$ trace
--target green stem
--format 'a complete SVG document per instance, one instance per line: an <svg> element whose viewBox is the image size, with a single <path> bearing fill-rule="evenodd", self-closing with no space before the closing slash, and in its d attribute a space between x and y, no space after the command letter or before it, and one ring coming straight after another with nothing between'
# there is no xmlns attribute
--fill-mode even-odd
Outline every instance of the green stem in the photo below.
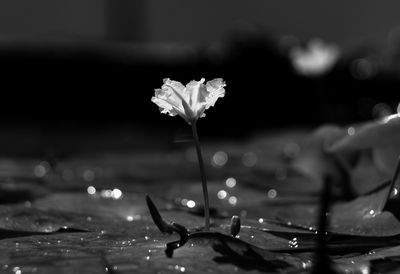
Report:
<svg viewBox="0 0 400 274"><path fill-rule="evenodd" d="M394 173L393 174L393 178L392 176L391 182L388 193L387 194L385 201L384 199L384 203L382 206L381 210L385 209L384 208L387 204L389 200L390 199L394 189L396 185L396 182L399 176L400 172L400 156L397 161L397 162Z"/></svg>
<svg viewBox="0 0 400 274"><path fill-rule="evenodd" d="M199 164L202 183L202 187L204 200L204 204L205 226L205 230L209 232L210 223L209 202L208 197L208 193L206 176L203 159L201 150L200 145L199 137L197 132L196 121L191 122L191 123L194 140Z"/></svg>

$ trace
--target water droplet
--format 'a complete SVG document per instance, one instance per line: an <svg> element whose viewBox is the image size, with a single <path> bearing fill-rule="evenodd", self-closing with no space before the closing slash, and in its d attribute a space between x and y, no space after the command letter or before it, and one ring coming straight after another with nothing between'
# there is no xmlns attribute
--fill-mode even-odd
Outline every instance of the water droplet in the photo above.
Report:
<svg viewBox="0 0 400 274"><path fill-rule="evenodd" d="M231 196L231 198L230 196L228 200L229 204L232 204L230 205L235 206L236 205L238 200L237 199L235 196Z"/></svg>
<svg viewBox="0 0 400 274"><path fill-rule="evenodd" d="M123 194L121 190L116 188L112 190L112 195L111 195L113 199L119 199L121 198Z"/></svg>
<svg viewBox="0 0 400 274"><path fill-rule="evenodd" d="M355 134L355 128L353 127L348 127L347 131L348 135L352 136L353 135Z"/></svg>
<svg viewBox="0 0 400 274"><path fill-rule="evenodd" d="M274 189L270 189L267 194L267 195L269 199L273 199L277 197L277 191Z"/></svg>
<svg viewBox="0 0 400 274"><path fill-rule="evenodd" d="M373 218L378 215L378 211L376 211L372 209L368 211L368 213L363 217L366 218Z"/></svg>
<svg viewBox="0 0 400 274"><path fill-rule="evenodd" d="M225 199L227 197L228 193L224 190L220 190L219 192L218 190L217 197L220 199Z"/></svg>
<svg viewBox="0 0 400 274"><path fill-rule="evenodd" d="M188 206L186 207L193 208L197 205L196 204L193 200L189 200L186 205Z"/></svg>
<svg viewBox="0 0 400 274"><path fill-rule="evenodd" d="M127 221L130 221L141 220L142 216L138 214L133 214L135 215L130 215L126 217Z"/></svg>
<svg viewBox="0 0 400 274"><path fill-rule="evenodd" d="M232 188L234 188L236 186L237 182L235 178L231 177L227 178L225 183L227 187Z"/></svg>
<svg viewBox="0 0 400 274"><path fill-rule="evenodd" d="M122 193L121 190L117 189L112 189L114 190L108 189L106 189L101 191L100 196L104 198L109 199L111 198L116 200L122 197Z"/></svg>
<svg viewBox="0 0 400 274"><path fill-rule="evenodd" d="M228 160L228 156L226 152L222 151L218 151L213 155L211 163L213 167L222 167L226 164Z"/></svg>
<svg viewBox="0 0 400 274"><path fill-rule="evenodd" d="M93 186L89 186L87 189L87 193L90 195L95 195L96 193L96 188Z"/></svg>
<svg viewBox="0 0 400 274"><path fill-rule="evenodd" d="M102 196L100 197L107 198L112 198L112 190L108 189L104 190L102 190L100 195Z"/></svg>
<svg viewBox="0 0 400 274"><path fill-rule="evenodd" d="M35 176L40 177L44 177L50 169L50 164L48 162L44 161L42 161L38 166L37 164L34 168L34 172Z"/></svg>
<svg viewBox="0 0 400 274"><path fill-rule="evenodd" d="M298 241L296 237L295 237L291 240L289 240L288 244L290 248L298 248Z"/></svg>
<svg viewBox="0 0 400 274"><path fill-rule="evenodd" d="M370 268L370 266L368 265L361 265L359 268L360 273L363 274L369 274L371 273Z"/></svg>
<svg viewBox="0 0 400 274"><path fill-rule="evenodd" d="M174 269L181 272L185 272L186 271L185 267L177 265L176 266L175 264Z"/></svg>
<svg viewBox="0 0 400 274"><path fill-rule="evenodd" d="M186 206L188 201L188 199L184 199L186 198L183 199L180 201L183 206Z"/></svg>
<svg viewBox="0 0 400 274"><path fill-rule="evenodd" d="M311 267L312 265L312 261L310 260L305 261L307 262L302 262L302 267L303 269L307 269Z"/></svg>
<svg viewBox="0 0 400 274"><path fill-rule="evenodd" d="M22 272L20 268L21 267L15 267L11 270L16 274L21 274Z"/></svg>

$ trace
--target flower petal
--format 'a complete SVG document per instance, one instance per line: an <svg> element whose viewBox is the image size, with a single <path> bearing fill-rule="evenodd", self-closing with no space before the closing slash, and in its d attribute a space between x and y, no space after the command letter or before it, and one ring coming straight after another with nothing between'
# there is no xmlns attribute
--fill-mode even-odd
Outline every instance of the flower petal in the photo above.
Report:
<svg viewBox="0 0 400 274"><path fill-rule="evenodd" d="M181 99L178 97L176 95L170 87L164 85L163 84L162 89L156 89L155 92L155 97L162 99L167 102L172 106L176 108L180 108L181 104Z"/></svg>
<svg viewBox="0 0 400 274"><path fill-rule="evenodd" d="M160 107L161 113L167 113L171 116L179 115L183 117L185 116L185 112L182 105L182 100L180 96L178 96L176 90L182 91L184 89L183 85L178 82L174 81L170 81L169 79L164 79L164 84L161 89L155 89L155 96L151 100Z"/></svg>
<svg viewBox="0 0 400 274"><path fill-rule="evenodd" d="M203 116L202 115L205 109L206 103L205 97L207 93L204 83L205 79L203 78L199 81L192 81L187 84L186 89L187 93L190 95L190 99L189 104L192 111L195 117L199 118Z"/></svg>
<svg viewBox="0 0 400 274"><path fill-rule="evenodd" d="M204 86L203 84L205 80L203 77L200 81L197 81L193 80L186 85L186 90L187 92L190 96L189 104L192 106L193 106L199 102L199 96L201 96L201 89L205 87Z"/></svg>
<svg viewBox="0 0 400 274"><path fill-rule="evenodd" d="M178 113L178 111L168 102L166 100L155 97L152 97L151 100L154 103L158 106L161 112L161 113L168 114L171 116L176 116Z"/></svg>
<svg viewBox="0 0 400 274"><path fill-rule="evenodd" d="M205 116L204 111L215 104L218 98L224 97L225 93L224 87L225 85L224 81L220 78L209 81L204 86L205 79L203 78L199 81L191 81L185 87L180 82L171 80L166 78L161 89L155 89L155 96L150 100L159 106L161 113L165 113L171 116L179 115L189 123Z"/></svg>
<svg viewBox="0 0 400 274"><path fill-rule="evenodd" d="M163 87L170 89L173 94L178 97L182 97L186 102L189 102L189 94L188 94L184 85L177 81L169 80L171 79L168 78L164 79L164 83Z"/></svg>
<svg viewBox="0 0 400 274"><path fill-rule="evenodd" d="M206 89L208 93L206 97L206 105L205 109L207 109L215 104L218 98L221 98L225 96L225 90L224 88L226 85L222 78L217 78L206 83Z"/></svg>
<svg viewBox="0 0 400 274"><path fill-rule="evenodd" d="M184 93L185 86L181 83L177 81L172 80L168 78L164 78L166 79L163 79L164 85L167 85L172 87L178 92L182 94Z"/></svg>

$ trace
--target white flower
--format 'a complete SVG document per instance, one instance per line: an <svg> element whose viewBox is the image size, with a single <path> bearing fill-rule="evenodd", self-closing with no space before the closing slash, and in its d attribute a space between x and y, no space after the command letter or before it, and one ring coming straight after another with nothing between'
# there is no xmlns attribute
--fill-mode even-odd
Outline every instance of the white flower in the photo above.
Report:
<svg viewBox="0 0 400 274"><path fill-rule="evenodd" d="M335 45L326 44L322 40L316 39L312 39L308 44L307 48L295 47L290 51L290 55L292 62L293 66L297 72L303 75L312 76L322 75L330 70L335 64L340 54L339 48Z"/></svg>
<svg viewBox="0 0 400 274"><path fill-rule="evenodd" d="M178 115L185 119L189 123L195 122L198 118L206 116L204 115L205 110L214 105L218 98L225 96L225 82L220 78L209 81L204 85L205 79L203 78L199 81L192 81L187 84L186 87L179 82L168 79L164 79L164 83L161 89L155 89L155 95L151 99L155 104L159 106L161 113L169 114L170 116L174 116Z"/></svg>

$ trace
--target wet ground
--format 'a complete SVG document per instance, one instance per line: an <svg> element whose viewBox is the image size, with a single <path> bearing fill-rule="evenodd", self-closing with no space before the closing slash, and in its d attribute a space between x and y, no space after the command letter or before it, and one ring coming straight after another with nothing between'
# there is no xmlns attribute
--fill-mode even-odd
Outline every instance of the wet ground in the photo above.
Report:
<svg viewBox="0 0 400 274"><path fill-rule="evenodd" d="M318 142L306 143L311 138L308 131L286 131L269 134L260 134L246 140L203 142L203 149L209 186L212 221L211 232L203 233L203 199L195 150L189 142L171 149L156 145L149 149L105 149L82 152L77 151L62 157L45 156L41 157L5 157L0 159L0 273L245 273L306 273L329 267L340 273L394 273L400 266L398 260L400 252L400 224L391 212L375 213L374 209L385 189L385 180L376 173L351 197L345 198L346 187L332 188L332 195L324 198L332 200L326 237L321 238L319 214L323 184L318 179L322 169L337 174L336 168L329 157L321 157L318 151ZM151 218L146 202L146 193L150 196L165 221L177 223L187 229L188 238L168 257L165 252L167 244L183 238L177 233L162 233ZM241 218L240 232L234 238L231 234L231 218L234 214ZM351 171L350 177L358 178L372 167L367 164ZM303 165L311 167L312 173L307 172ZM304 159L295 165L292 159Z"/></svg>

